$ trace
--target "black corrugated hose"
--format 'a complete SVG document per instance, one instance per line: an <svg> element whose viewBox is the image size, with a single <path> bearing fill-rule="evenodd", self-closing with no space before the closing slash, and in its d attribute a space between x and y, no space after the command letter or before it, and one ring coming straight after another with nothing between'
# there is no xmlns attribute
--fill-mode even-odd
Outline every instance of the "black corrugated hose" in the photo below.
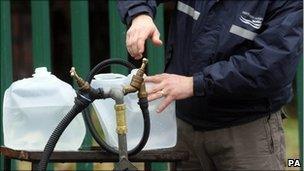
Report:
<svg viewBox="0 0 304 171"><path fill-rule="evenodd" d="M142 149L145 145L148 139L150 132L150 120L148 106L148 102L147 98L141 98L138 103L142 111L143 118L144 122L144 128L143 135L140 141L136 147L131 150L128 151L128 155L134 155L141 151ZM85 109L83 113L84 120L91 133L91 134L97 143L104 149L109 153L116 154L117 156L119 152L118 152L117 148L115 148L107 144L99 135L92 122L91 122L89 110ZM90 83L95 75L99 73L106 67L113 64L119 64L124 66L130 69L135 69L136 67L129 62L123 60L117 59L109 59L111 60L106 60L100 63L93 68L90 73L86 79L87 82Z"/></svg>
<svg viewBox="0 0 304 171"><path fill-rule="evenodd" d="M44 149L39 165L39 170L41 171L45 171L50 157L60 137L66 128L70 123L77 115L79 113L86 107L88 106L86 105L76 98L75 99L75 104L72 108L67 114L60 122L53 132L52 133Z"/></svg>
<svg viewBox="0 0 304 171"><path fill-rule="evenodd" d="M57 126L51 135L44 149L41 159L39 163L39 171L45 171L50 157L60 137L71 121L91 103L96 99L93 98L98 96L92 96L88 93L83 93L85 92L78 91L77 96L75 99L75 104L72 108ZM148 103L147 98L139 99L139 104L142 111L144 122L144 130L143 135L138 145L133 149L128 152L129 155L134 155L141 151L145 145L148 139L150 131L150 121L148 107ZM111 59L100 62L97 66L92 69L86 80L89 84L95 75L101 72L102 69L113 64L117 64L122 65L130 69L134 69L135 68L130 62L119 59ZM118 154L118 151L103 141L98 135L95 129L89 119L88 112L85 112L84 117L86 123L95 139L99 144L103 148L110 153ZM96 92L101 92L99 91L93 90Z"/></svg>
<svg viewBox="0 0 304 171"><path fill-rule="evenodd" d="M148 102L147 98L140 98L138 103L141 109L143 117L144 123L144 129L142 137L140 141L137 145L137 146L133 148L134 149L128 151L128 155L130 156L134 155L138 153L142 150L146 143L148 139L150 132L150 120L148 106ZM89 110L85 108L84 113L84 118L85 122L89 129L93 137L98 144L104 149L108 152L114 154L118 155L119 153L119 151L115 148L109 145L98 135L97 131L90 120L89 114Z"/></svg>

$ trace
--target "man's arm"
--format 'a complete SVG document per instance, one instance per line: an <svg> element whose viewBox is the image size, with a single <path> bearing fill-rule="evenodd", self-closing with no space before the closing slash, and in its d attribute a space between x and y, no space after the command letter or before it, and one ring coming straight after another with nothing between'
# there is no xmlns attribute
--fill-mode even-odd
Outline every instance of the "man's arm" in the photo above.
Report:
<svg viewBox="0 0 304 171"><path fill-rule="evenodd" d="M156 11L156 4L170 0L118 0L118 7L122 21L126 24L131 26L128 30L126 38L126 43L128 51L135 59L140 59L144 50L144 44L147 38L151 39L153 44L161 46L162 42L159 38L160 34L153 21ZM162 102L160 106L158 106L157 112L163 111L173 100L186 98L193 95L193 82L192 77L186 77L175 75L165 74L150 77L146 77L145 82L153 82L159 84L152 90L147 90L149 95L148 96L149 101L162 97L163 95L166 96ZM160 91L166 94L159 94ZM161 81L165 79L165 82ZM166 89L163 87L166 86Z"/></svg>
<svg viewBox="0 0 304 171"><path fill-rule="evenodd" d="M130 27L127 32L126 39L126 43L127 49L131 56L137 59L141 58L144 51L145 43L146 39L150 38L153 44L160 46L163 42L159 39L160 35L158 30L153 21L153 19L156 14L156 6L164 0L118 0L118 8L122 21Z"/></svg>
<svg viewBox="0 0 304 171"><path fill-rule="evenodd" d="M275 10L271 11L271 16L264 21L267 28L253 40L255 48L249 50L242 55L235 55L230 57L229 61L220 61L205 68L202 72L194 74L193 78L171 74L164 74L148 77L144 80L147 82L152 82L157 85L148 91L148 99L153 100L166 96L158 108L158 113L163 110L174 100L184 99L193 96L218 96L222 98L228 97L231 98L238 98L242 97L251 98L267 97L272 93L287 85L291 82L296 71L296 67L299 61L302 48L302 38L303 34L302 23L302 13L303 11L302 2L298 1L287 1L287 3L280 1L271 1L276 4Z"/></svg>
<svg viewBox="0 0 304 171"><path fill-rule="evenodd" d="M123 23L130 25L132 20L135 17L140 14L146 14L150 16L153 19L156 13L156 5L157 5L155 0L148 0L150 1L142 0L118 0L117 4L119 13L121 17Z"/></svg>
<svg viewBox="0 0 304 171"><path fill-rule="evenodd" d="M230 57L229 61L220 61L207 67L200 73L195 74L194 78L194 95L241 97L261 97L266 96L277 90L287 85L291 82L296 71L296 68L299 61L302 47L303 28L302 30L303 19L302 16L303 12L302 1L287 1L287 3L282 7L273 12L273 14L266 23L266 30L260 34L253 40L255 48L247 51L242 55L235 55Z"/></svg>
<svg viewBox="0 0 304 171"><path fill-rule="evenodd" d="M149 15L153 20L156 14L156 7L157 5L166 1L171 1L169 0L118 0L117 4L120 16L122 20L122 22L128 25L130 25L131 22L134 17L140 14L144 14L142 13Z"/></svg>

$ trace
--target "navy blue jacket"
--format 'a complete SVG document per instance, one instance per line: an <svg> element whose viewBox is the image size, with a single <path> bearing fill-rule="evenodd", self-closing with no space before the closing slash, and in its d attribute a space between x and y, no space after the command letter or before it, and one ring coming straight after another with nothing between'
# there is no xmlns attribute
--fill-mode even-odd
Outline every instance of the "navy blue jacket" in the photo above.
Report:
<svg viewBox="0 0 304 171"><path fill-rule="evenodd" d="M302 24L302 16L303 10L302 1L290 0L279 0L275 1L267 0L199 0L195 1L187 0L178 0L176 4L170 27L166 50L166 72L194 77L194 97L177 101L176 105L178 117L190 123L197 129L208 130L232 126L251 121L277 111L292 99L292 81L295 75L298 62L301 56L303 31ZM156 7L159 2L154 0L119 0L118 6L122 19L128 25L137 14L145 13L153 17L156 13Z"/></svg>

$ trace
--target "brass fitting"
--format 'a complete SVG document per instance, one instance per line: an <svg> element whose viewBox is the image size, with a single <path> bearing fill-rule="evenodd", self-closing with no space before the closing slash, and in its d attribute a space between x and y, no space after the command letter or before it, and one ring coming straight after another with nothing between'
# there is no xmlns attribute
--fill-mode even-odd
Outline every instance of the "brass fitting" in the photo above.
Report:
<svg viewBox="0 0 304 171"><path fill-rule="evenodd" d="M138 91L141 89L142 84L144 80L143 78L145 71L146 66L148 62L148 59L144 58L143 58L141 67L139 68L137 72L132 78L130 85L126 86L123 88L124 94L126 94Z"/></svg>
<svg viewBox="0 0 304 171"><path fill-rule="evenodd" d="M123 87L123 92L125 96L126 94L136 92L137 90L135 87L128 85Z"/></svg>
<svg viewBox="0 0 304 171"><path fill-rule="evenodd" d="M116 104L114 107L114 108L116 112L116 122L117 126L116 131L118 134L126 134L127 132L126 118L125 114L126 108L125 104Z"/></svg>
<svg viewBox="0 0 304 171"><path fill-rule="evenodd" d="M88 82L84 81L81 77L79 77L75 69L75 67L72 67L70 71L70 76L75 79L81 91L88 91L90 90L90 86Z"/></svg>

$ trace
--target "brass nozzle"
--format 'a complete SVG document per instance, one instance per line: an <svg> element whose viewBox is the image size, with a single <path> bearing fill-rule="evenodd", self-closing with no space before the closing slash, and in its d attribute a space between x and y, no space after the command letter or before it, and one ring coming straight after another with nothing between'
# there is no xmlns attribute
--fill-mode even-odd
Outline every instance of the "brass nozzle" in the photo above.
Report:
<svg viewBox="0 0 304 171"><path fill-rule="evenodd" d="M123 87L123 92L126 96L126 94L135 92L138 90L136 88L130 85L127 85Z"/></svg>
<svg viewBox="0 0 304 171"><path fill-rule="evenodd" d="M78 85L81 90L90 90L90 86L88 82L84 81L81 77L79 77L75 69L75 67L72 67L70 71L70 76L75 79Z"/></svg>

